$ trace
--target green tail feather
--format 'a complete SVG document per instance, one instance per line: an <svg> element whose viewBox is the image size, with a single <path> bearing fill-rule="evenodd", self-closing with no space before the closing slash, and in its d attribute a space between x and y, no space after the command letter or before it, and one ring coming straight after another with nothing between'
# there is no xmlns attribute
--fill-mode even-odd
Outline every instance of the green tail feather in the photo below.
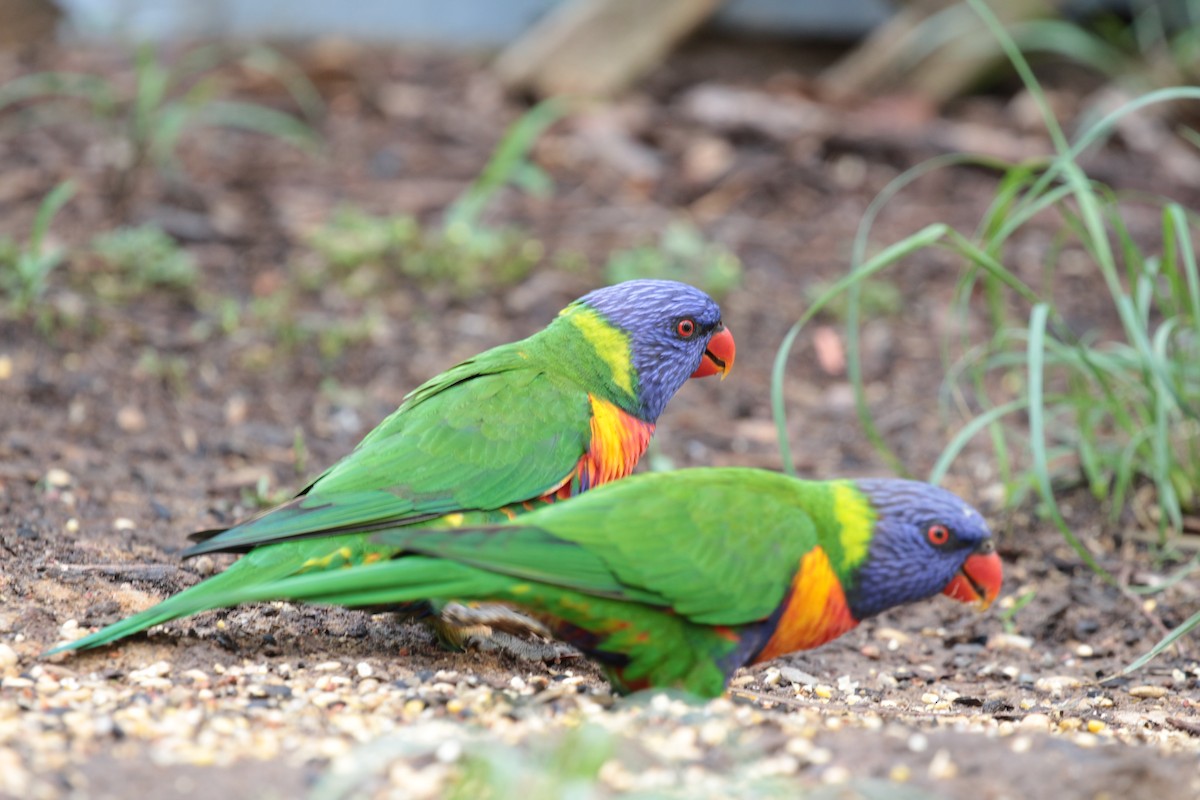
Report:
<svg viewBox="0 0 1200 800"><path fill-rule="evenodd" d="M317 604L354 607L385 606L437 598L483 599L503 596L520 581L508 576L488 572L455 562L418 556L402 558L343 570L320 571L271 582L256 582L222 598L222 606L273 600L302 601Z"/></svg>
<svg viewBox="0 0 1200 800"><path fill-rule="evenodd" d="M183 591L142 612L108 626L79 640L61 645L49 651L45 655L99 647L166 622L208 610L236 605L240 601L232 599L247 587L274 583L306 570L332 569L361 561L366 549L372 549L366 536L348 536L337 539L335 547L328 542L300 542L276 545L247 553L225 571Z"/></svg>
<svg viewBox="0 0 1200 800"><path fill-rule="evenodd" d="M605 662L604 652L620 661L604 665L615 686L634 689L644 678L654 685L679 685L705 695L719 694L728 675L717 661L736 645L713 634L710 629L643 603L589 595L561 587L501 574L452 561L416 555L343 569L335 568L350 562L331 563L327 557L313 565L314 552L330 556L327 542L321 550L311 542L252 551L227 570L143 612L76 641L51 650L47 654L98 647L165 622L207 610L254 602L284 600L354 607L390 605L433 599L500 600L591 632L595 638L589 643L577 642Z"/></svg>
<svg viewBox="0 0 1200 800"><path fill-rule="evenodd" d="M698 625L661 608L634 601L592 595L556 586L493 572L454 561L415 555L344 570L321 571L251 586L223 599L228 604L273 600L287 600L342 606L384 606L421 600L504 601L542 617L557 631L564 624L589 632L589 641L572 640L601 661L611 681L619 688L630 689L642 684L683 687L705 696L719 695L734 665L723 663L738 647L739 641L705 625Z"/></svg>

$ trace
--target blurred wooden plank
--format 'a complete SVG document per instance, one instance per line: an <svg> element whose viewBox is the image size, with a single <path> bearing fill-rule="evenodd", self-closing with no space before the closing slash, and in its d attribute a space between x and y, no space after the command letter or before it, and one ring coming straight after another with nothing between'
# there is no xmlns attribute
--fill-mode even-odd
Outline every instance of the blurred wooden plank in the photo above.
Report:
<svg viewBox="0 0 1200 800"><path fill-rule="evenodd" d="M50 0L0 0L0 48L26 48L41 42L48 42L53 40L62 13L58 6Z"/></svg>
<svg viewBox="0 0 1200 800"><path fill-rule="evenodd" d="M900 91L916 93L940 105L967 89L1003 58L1001 50L975 12L957 0L907 0L896 14L841 60L826 70L819 79L822 90L829 98L838 99ZM1007 0L990 6L997 17L1005 26L1057 14L1063 0ZM928 52L929 42L943 42Z"/></svg>
<svg viewBox="0 0 1200 800"><path fill-rule="evenodd" d="M523 36L504 50L494 64L495 71L508 89L529 89L540 95L610 96L623 90L658 64L678 43L711 15L722 0L570 0L559 5Z"/></svg>

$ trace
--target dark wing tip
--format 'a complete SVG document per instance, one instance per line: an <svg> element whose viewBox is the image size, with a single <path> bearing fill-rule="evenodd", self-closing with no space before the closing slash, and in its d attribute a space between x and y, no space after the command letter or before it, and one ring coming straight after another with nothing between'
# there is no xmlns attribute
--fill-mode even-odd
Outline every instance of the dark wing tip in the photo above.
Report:
<svg viewBox="0 0 1200 800"><path fill-rule="evenodd" d="M194 532L188 535L188 540L194 542L204 542L214 538L228 530L228 528L219 528L215 529L207 529Z"/></svg>

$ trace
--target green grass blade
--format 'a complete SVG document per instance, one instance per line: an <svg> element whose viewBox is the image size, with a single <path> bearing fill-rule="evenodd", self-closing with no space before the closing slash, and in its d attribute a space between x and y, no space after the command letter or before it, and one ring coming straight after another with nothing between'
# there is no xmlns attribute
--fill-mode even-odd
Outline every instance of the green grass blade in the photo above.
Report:
<svg viewBox="0 0 1200 800"><path fill-rule="evenodd" d="M493 196L504 186L513 181L518 172L527 164L527 155L544 131L570 111L570 106L567 101L552 98L541 102L523 115L509 127L479 176L451 206L447 211L444 225L446 229L463 226L473 227Z"/></svg>
<svg viewBox="0 0 1200 800"><path fill-rule="evenodd" d="M791 475L795 475L795 468L788 439L783 392L783 383L788 357L795 340L804 325L829 302L846 290L912 253L933 245L945 236L950 229L945 224L933 224L886 248L872 259L838 281L813 302L797 322L793 324L786 334L776 354L772 369L771 398L773 417L777 431L784 470Z"/></svg>
<svg viewBox="0 0 1200 800"><path fill-rule="evenodd" d="M1056 150L1061 153L1068 149L1067 140L1034 73L1018 46L984 0L966 0L981 18L999 44L1037 105Z"/></svg>
<svg viewBox="0 0 1200 800"><path fill-rule="evenodd" d="M194 117L199 123L214 126L237 128L277 138L310 152L316 149L319 140L313 129L305 122L289 114L261 105L241 101L215 100L196 109Z"/></svg>
<svg viewBox="0 0 1200 800"><path fill-rule="evenodd" d="M1198 272L1186 211L1176 203L1168 203L1164 210L1164 229L1163 234L1164 246L1172 246L1177 252L1177 258L1186 278L1191 319L1192 326L1200 326L1200 272Z"/></svg>
<svg viewBox="0 0 1200 800"><path fill-rule="evenodd" d="M59 184L45 197L40 205L31 230L30 239L30 250L40 254L45 236L54 218L61 209L74 195L76 188L73 181L68 180Z"/></svg>
<svg viewBox="0 0 1200 800"><path fill-rule="evenodd" d="M106 80L92 75L58 72L42 72L14 78L0 86L0 112L23 101L46 100L55 97L66 97L86 101L101 115L108 114L115 105L111 86Z"/></svg>
<svg viewBox="0 0 1200 800"><path fill-rule="evenodd" d="M1051 519L1069 544L1086 564L1098 575L1113 586L1118 585L1112 575L1099 564L1063 519L1053 489L1049 471L1049 460L1046 449L1045 411L1043 386L1046 325L1050 309L1046 303L1038 303L1032 310L1029 325L1029 337L1027 353L1030 442L1033 463L1032 467L1038 490L1047 506Z"/></svg>
<svg viewBox="0 0 1200 800"><path fill-rule="evenodd" d="M976 416L955 435L943 450L926 480L933 484L939 484L944 477L950 465L969 441L981 431L1007 415L1028 408L1027 399L1017 399L992 408Z"/></svg>
<svg viewBox="0 0 1200 800"><path fill-rule="evenodd" d="M1178 626L1173 629L1157 643L1146 653L1125 667L1115 675L1105 679L1107 681L1128 675L1139 670L1185 635L1189 633L1200 624L1200 611L1198 611Z"/></svg>
<svg viewBox="0 0 1200 800"><path fill-rule="evenodd" d="M1008 30L1021 52L1046 52L1058 54L1091 68L1111 78L1118 78L1130 72L1130 60L1124 52L1076 24L1062 20L1045 19L1013 26Z"/></svg>

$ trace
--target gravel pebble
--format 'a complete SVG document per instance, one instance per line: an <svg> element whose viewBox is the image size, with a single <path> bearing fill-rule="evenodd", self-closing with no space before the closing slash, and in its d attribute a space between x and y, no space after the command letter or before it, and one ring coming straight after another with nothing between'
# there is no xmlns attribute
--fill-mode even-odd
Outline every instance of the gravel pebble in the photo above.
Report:
<svg viewBox="0 0 1200 800"><path fill-rule="evenodd" d="M841 735L872 731L896 741L901 757L874 764L879 774L897 782L962 781L967 768L958 749L945 747L945 730L1010 738L1004 747L1016 755L1035 753L1053 736L1081 748L1102 748L1112 744L1161 745L1165 750L1200 749L1198 738L1167 723L1168 710L1137 702L1137 685L1113 698L1066 674L1029 682L1040 694L1015 699L1021 688L988 689L896 663L890 672L829 676L826 683L787 665L737 675L740 686L756 686L701 705L666 693L617 700L590 676L556 668L474 674L470 668L408 671L401 661L254 662L223 655L223 663L183 665L161 657L127 665L114 673L105 659L54 664L36 663L18 675L22 646L0 643L0 665L9 671L0 684L0 770L15 758L15 766L0 776L0 795L19 787L22 797L57 796L38 787L87 754L106 750L159 765L226 766L240 761L278 759L353 776L366 788L342 796L444 797L461 770L482 760L530 767L541 748L571 745L578 736L601 737L595 751L610 753L599 774L604 791L653 792L655 787L689 796L734 796L727 788L769 778L799 788L828 780L854 782L861 764L838 743ZM984 709L998 697L1020 706L1011 719L998 720ZM67 639L87 632L72 620L58 631Z"/></svg>
<svg viewBox="0 0 1200 800"><path fill-rule="evenodd" d="M928 774L931 779L938 780L950 780L957 776L958 772L958 768L952 759L951 755L948 750L940 749L935 753L928 766Z"/></svg>
<svg viewBox="0 0 1200 800"><path fill-rule="evenodd" d="M994 650L1009 650L1028 651L1032 649L1033 643L1033 638L1002 632L995 632L988 636L986 645L987 649Z"/></svg>
<svg viewBox="0 0 1200 800"><path fill-rule="evenodd" d="M12 647L5 643L0 643L0 670L8 670L16 666L19 660L18 655Z"/></svg>
<svg viewBox="0 0 1200 800"><path fill-rule="evenodd" d="M47 486L58 489L63 489L72 485L74 481L73 476L68 472L60 468L51 468L44 474L43 481Z"/></svg>
<svg viewBox="0 0 1200 800"><path fill-rule="evenodd" d="M1077 688L1082 685L1082 681L1077 677L1066 675L1058 675L1056 676L1047 676L1037 679L1034 685L1037 690L1054 694L1060 694L1064 691Z"/></svg>

